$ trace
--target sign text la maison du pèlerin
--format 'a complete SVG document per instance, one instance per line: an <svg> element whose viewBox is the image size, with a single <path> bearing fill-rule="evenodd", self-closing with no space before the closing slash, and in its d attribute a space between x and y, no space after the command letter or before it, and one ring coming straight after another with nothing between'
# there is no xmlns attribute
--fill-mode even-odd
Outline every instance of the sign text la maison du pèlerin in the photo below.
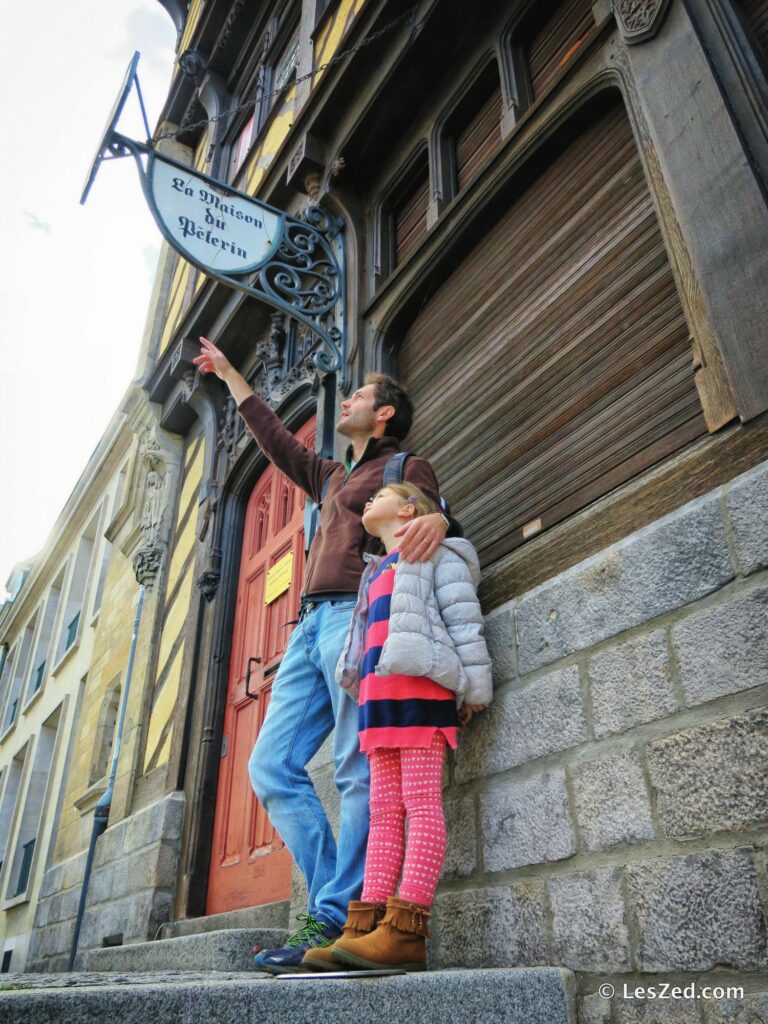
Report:
<svg viewBox="0 0 768 1024"><path fill-rule="evenodd" d="M344 223L319 206L308 206L299 217L280 210L159 152L151 141L141 142L121 134L116 128L129 94L135 87L147 136L151 134L138 81L137 70L139 52L132 58L92 162L80 200L85 203L102 162L127 156L135 159L144 193L154 217L167 242L185 259L219 282L238 290L308 327L319 342L312 354L313 365L324 375L337 374L338 385L346 394L345 296Z"/></svg>
<svg viewBox="0 0 768 1024"><path fill-rule="evenodd" d="M156 157L151 162L149 171L150 187L157 214L172 244L196 263L210 267L224 274L242 274L261 266L271 255L280 238L280 216L257 201L220 191L207 179L202 179L192 172L183 175L178 166Z"/></svg>

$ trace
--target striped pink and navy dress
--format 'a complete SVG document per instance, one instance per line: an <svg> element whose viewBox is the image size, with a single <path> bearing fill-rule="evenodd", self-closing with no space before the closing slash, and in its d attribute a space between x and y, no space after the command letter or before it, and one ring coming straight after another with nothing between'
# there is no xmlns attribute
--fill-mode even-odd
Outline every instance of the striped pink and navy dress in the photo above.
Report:
<svg viewBox="0 0 768 1024"><path fill-rule="evenodd" d="M394 551L386 557L369 581L369 602L359 700L360 750L366 752L380 748L431 747L435 732L442 732L451 748L457 747L458 719L455 694L427 677L395 674L380 676L374 672L389 630L390 603L399 551Z"/></svg>

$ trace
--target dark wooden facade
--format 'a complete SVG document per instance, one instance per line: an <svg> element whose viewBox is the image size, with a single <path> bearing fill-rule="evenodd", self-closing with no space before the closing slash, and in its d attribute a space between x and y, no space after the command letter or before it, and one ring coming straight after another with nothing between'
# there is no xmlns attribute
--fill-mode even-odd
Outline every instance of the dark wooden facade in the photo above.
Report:
<svg viewBox="0 0 768 1024"><path fill-rule="evenodd" d="M416 25L404 22L327 69L316 84L299 81L291 128L271 155L255 191L273 204L299 212L312 198L344 221L348 263L347 324L350 380L356 385L367 371L382 368L401 376L413 393L418 415L409 445L434 460L445 493L480 551L485 572L482 594L487 611L766 457L768 397L764 322L768 302L765 67L767 5L759 0L678 0L640 5L572 0L505 4L432 0L418 6ZM216 381L184 380L199 333L216 340L295 429L317 411L318 445L330 453L339 394L335 379L319 379L308 361L312 339L256 303L209 281L194 292L147 384L167 430L185 435L200 420L207 449L200 513L207 525L199 546L197 568L206 599L190 609L189 634L197 637L177 711L179 742L170 761L165 785L185 789L189 803L177 904L179 917L204 913L224 704L245 507L264 463ZM311 66L313 44L339 5L210 1L188 45L209 59L204 76L175 78L163 118L178 125L211 112L213 85L224 108L286 68L292 33L297 32L298 70ZM190 147L209 146L209 169L232 167L233 146L242 148L243 115L181 136ZM338 49L351 50L406 11L407 4L369 0L343 26ZM269 132L276 113L262 108L259 131ZM268 65L274 50L284 63Z"/></svg>

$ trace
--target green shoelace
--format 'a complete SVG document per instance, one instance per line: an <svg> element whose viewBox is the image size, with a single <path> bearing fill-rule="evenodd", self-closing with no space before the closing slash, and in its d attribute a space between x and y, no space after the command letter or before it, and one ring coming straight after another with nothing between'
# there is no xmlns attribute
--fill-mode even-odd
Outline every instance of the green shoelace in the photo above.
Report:
<svg viewBox="0 0 768 1024"><path fill-rule="evenodd" d="M294 948L308 943L317 949L331 944L333 940L326 936L326 926L311 915L297 915L297 920L305 922L301 928L286 940L286 946Z"/></svg>

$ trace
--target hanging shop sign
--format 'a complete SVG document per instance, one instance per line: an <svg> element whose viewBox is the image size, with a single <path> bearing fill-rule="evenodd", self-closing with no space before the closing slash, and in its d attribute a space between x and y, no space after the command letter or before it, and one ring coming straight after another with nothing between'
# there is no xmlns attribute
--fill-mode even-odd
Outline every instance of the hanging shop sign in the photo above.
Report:
<svg viewBox="0 0 768 1024"><path fill-rule="evenodd" d="M159 153L150 142L143 143L119 133L116 127L131 92L135 87L148 139L151 135L137 74L138 52L133 56L90 169L80 201L85 203L102 161L131 156L135 159L145 197L156 222L165 239L186 260L216 280L245 293L303 323L314 333L320 343L313 355L315 366L323 373L337 373L340 387L345 390L346 351L344 329L345 267L342 224L319 206L311 206L298 218Z"/></svg>
<svg viewBox="0 0 768 1024"><path fill-rule="evenodd" d="M273 255L280 235L280 216L254 200L232 195L189 171L185 172L152 153L149 158L147 175L156 217L162 224L164 233L174 247L189 260L224 274L244 274L258 269Z"/></svg>

